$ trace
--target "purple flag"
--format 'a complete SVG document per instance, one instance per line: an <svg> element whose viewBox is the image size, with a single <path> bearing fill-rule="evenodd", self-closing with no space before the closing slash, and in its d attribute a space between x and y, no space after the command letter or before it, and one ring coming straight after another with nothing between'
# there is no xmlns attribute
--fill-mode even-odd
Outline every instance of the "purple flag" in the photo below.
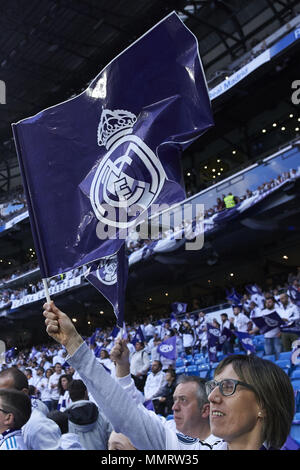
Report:
<svg viewBox="0 0 300 470"><path fill-rule="evenodd" d="M116 326L115 326L112 331L110 335L114 339L118 337L118 334L120 337L120 327ZM124 339L127 338L127 332L126 327L124 321L122 326L123 332L122 338Z"/></svg>
<svg viewBox="0 0 300 470"><path fill-rule="evenodd" d="M211 324L207 324L207 331L208 347L208 351L209 361L212 362L216 362L218 361L217 357L217 353L219 346L219 339L221 335L221 334L220 330L216 328L212 325Z"/></svg>
<svg viewBox="0 0 300 470"><path fill-rule="evenodd" d="M291 358L290 356L291 364L295 366L296 366L300 365L300 341L298 340L292 343L293 348L291 352Z"/></svg>
<svg viewBox="0 0 300 470"><path fill-rule="evenodd" d="M242 295L238 294L234 288L232 288L231 293L227 290L226 291L226 297L231 303L235 305L239 305L241 301L242 297Z"/></svg>
<svg viewBox="0 0 300 470"><path fill-rule="evenodd" d="M282 319L277 313L278 312L274 311L269 314L259 317L252 317L251 320L259 329L261 334L264 334L269 331L277 327L279 327L284 323Z"/></svg>
<svg viewBox="0 0 300 470"><path fill-rule="evenodd" d="M117 326L123 328L124 316L125 292L127 283L128 273L128 259L125 252L125 244L123 244L117 254L110 257L104 258L97 263L93 263L85 277L97 290L103 294L113 307L117 320Z"/></svg>
<svg viewBox="0 0 300 470"><path fill-rule="evenodd" d="M258 294L262 295L262 292L260 288L255 284L251 285L249 285L245 286L245 288L250 295L254 294Z"/></svg>
<svg viewBox="0 0 300 470"><path fill-rule="evenodd" d="M187 306L189 304L185 303L179 302L175 302L171 304L172 313L175 315L181 314L186 312Z"/></svg>
<svg viewBox="0 0 300 470"><path fill-rule="evenodd" d="M251 335L245 332L236 331L235 329L234 333L237 337L245 350L247 352L255 354L256 352L255 346L254 346L252 337L251 336Z"/></svg>
<svg viewBox="0 0 300 470"><path fill-rule="evenodd" d="M144 335L140 326L137 329L135 334L131 342L134 346L136 343L137 342L145 342L145 340Z"/></svg>
<svg viewBox="0 0 300 470"><path fill-rule="evenodd" d="M97 328L93 334L88 340L88 344L93 345L97 344L96 343L96 339L97 335L100 330L100 328Z"/></svg>
<svg viewBox="0 0 300 470"><path fill-rule="evenodd" d="M165 340L159 345L157 349L160 354L161 355L167 358L172 360L176 360L177 355L176 354L176 336L173 336Z"/></svg>
<svg viewBox="0 0 300 470"><path fill-rule="evenodd" d="M291 333L296 334L300 336L300 320L295 320L295 321L288 323L284 323L280 328L282 332Z"/></svg>
<svg viewBox="0 0 300 470"><path fill-rule="evenodd" d="M217 347L218 350L222 350L222 347L225 342L231 339L233 335L233 331L225 327L224 327L221 332L220 336L219 337L219 343Z"/></svg>
<svg viewBox="0 0 300 470"><path fill-rule="evenodd" d="M184 199L185 195L180 161L182 152L213 124L209 95L195 37L174 12L161 21L114 59L99 73L86 90L79 95L13 125L13 132L25 190L34 241L42 278L48 278L117 253L126 236L126 231L137 223L137 218L155 204L173 204Z"/></svg>
<svg viewBox="0 0 300 470"><path fill-rule="evenodd" d="M283 446L280 450L300 450L300 443L296 441L289 435L287 438L287 439Z"/></svg>
<svg viewBox="0 0 300 470"><path fill-rule="evenodd" d="M288 288L287 292L290 297L295 304L300 307L300 291L294 286L292 285Z"/></svg>
<svg viewBox="0 0 300 470"><path fill-rule="evenodd" d="M6 351L5 355L5 359L8 360L13 359L15 357L16 353L16 352L15 348L10 348L10 349Z"/></svg>

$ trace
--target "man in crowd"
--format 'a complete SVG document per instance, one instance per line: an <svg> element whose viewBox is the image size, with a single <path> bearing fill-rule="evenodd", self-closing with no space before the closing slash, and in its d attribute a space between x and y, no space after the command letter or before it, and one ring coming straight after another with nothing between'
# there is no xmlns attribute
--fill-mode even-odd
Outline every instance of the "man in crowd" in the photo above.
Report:
<svg viewBox="0 0 300 470"><path fill-rule="evenodd" d="M280 314L282 318L287 324L291 324L296 321L299 321L300 317L300 310L298 306L291 302L287 294L283 292L280 296L280 305L279 303ZM292 345L293 341L297 340L299 336L294 333L285 332L281 332L281 338L284 351L289 351L292 349Z"/></svg>
<svg viewBox="0 0 300 470"><path fill-rule="evenodd" d="M106 450L108 445L108 440L112 430L112 426L105 417L99 410L95 403L89 401L87 389L82 380L73 380L69 385L68 389L72 404L63 412L67 415L69 426L68 425L69 432L78 435L82 447L87 450Z"/></svg>
<svg viewBox="0 0 300 470"><path fill-rule="evenodd" d="M68 352L68 362L77 370L104 413L116 431L125 434L130 440L134 447L145 450L150 449L157 450L164 449L169 450L173 449L182 450L210 450L212 445L201 441L197 438L187 437L170 429L167 425L168 421L163 420L157 415L136 402L127 389L122 388L123 386L128 388L134 385L129 373L128 360L129 353L124 340L117 340L116 346L119 346L119 352L118 367L124 368L124 374L120 373L120 379L123 383L122 387L104 370L76 330L70 318L56 307L53 301L44 305L44 315L46 319L47 332L57 341L65 346ZM175 411L178 419L178 425L182 420L183 414L192 407L189 396L180 393L178 398L182 404L182 411ZM208 418L209 403L207 407L203 407L201 411L204 417L206 413ZM114 357L115 363L118 358Z"/></svg>
<svg viewBox="0 0 300 470"><path fill-rule="evenodd" d="M172 399L173 403L172 409L174 416L174 420L167 421L165 424L168 428L173 430L184 445L188 439L184 436L195 439L199 439L203 448L211 449L215 445L221 441L211 434L209 420L209 404L205 388L205 380L196 376L189 376L181 375L177 381ZM118 341L113 349L111 353L116 364L116 376L121 385L124 389L131 390L128 381L129 377L129 353L126 347L126 343ZM174 444L171 438L170 443ZM136 402L140 399L136 397Z"/></svg>
<svg viewBox="0 0 300 470"><path fill-rule="evenodd" d="M264 345L265 355L270 355L275 354L276 361L278 359L281 351L282 351L281 333L279 327L275 327L264 334ZM277 306L275 306L275 300L273 296L268 296L265 301L265 309L260 310L256 313L256 317L266 316L276 311L280 317L280 308ZM255 328L249 332L252 334L259 332L259 328L255 327Z"/></svg>
<svg viewBox="0 0 300 470"><path fill-rule="evenodd" d="M148 371L150 366L150 361L148 353L146 352L144 343L141 341L137 341L135 345L135 351L132 355L131 358L130 371L133 379L137 388L142 392L143 392L147 376Z"/></svg>
<svg viewBox="0 0 300 470"><path fill-rule="evenodd" d="M57 362L55 365L54 369L54 373L50 376L48 385L51 393L52 409L53 410L57 409L57 407L59 399L59 395L58 384L60 376L64 374L63 373L61 363Z"/></svg>
<svg viewBox="0 0 300 470"><path fill-rule="evenodd" d="M153 360L151 367L151 371L148 375L145 384L144 391L145 401L147 402L152 401L153 398L159 395L162 388L165 382L165 374L162 370L162 363L158 360Z"/></svg>
<svg viewBox="0 0 300 470"><path fill-rule="evenodd" d="M165 376L165 384L161 390L159 396L153 400L153 403L156 413L161 415L166 416L172 413L173 401L173 396L176 386L176 375L175 370L171 369L166 371Z"/></svg>
<svg viewBox="0 0 300 470"><path fill-rule="evenodd" d="M48 408L39 399L31 398L31 414L29 419L23 427L22 429L22 433L27 449L32 450L59 450L59 441L61 434L60 430L57 424L53 421L47 418ZM14 367L11 367L0 372L0 389L12 389L20 391L28 396L28 382L24 373Z"/></svg>
<svg viewBox="0 0 300 470"><path fill-rule="evenodd" d="M21 429L29 419L31 414L31 403L29 397L22 392L11 389L0 389L0 450L27 450L23 437Z"/></svg>

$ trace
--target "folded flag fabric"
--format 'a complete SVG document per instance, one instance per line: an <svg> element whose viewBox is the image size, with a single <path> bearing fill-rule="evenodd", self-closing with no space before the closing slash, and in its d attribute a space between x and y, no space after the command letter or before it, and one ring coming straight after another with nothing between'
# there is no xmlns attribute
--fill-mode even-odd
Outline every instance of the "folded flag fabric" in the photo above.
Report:
<svg viewBox="0 0 300 470"><path fill-rule="evenodd" d="M176 360L176 336L173 336L165 340L159 345L157 349L160 355L172 360Z"/></svg>
<svg viewBox="0 0 300 470"><path fill-rule="evenodd" d="M251 337L251 335L245 332L235 331L234 332L235 336L236 335L242 346L245 350L247 353L251 353L255 354L256 353L256 349L253 342L253 337Z"/></svg>
<svg viewBox="0 0 300 470"><path fill-rule="evenodd" d="M217 350L218 352L220 346L219 343L219 339L221 335L221 334L220 330L216 328L211 324L207 323L207 333L208 347L208 351L209 361L212 362L216 362L218 361L217 356Z"/></svg>
<svg viewBox="0 0 300 470"><path fill-rule="evenodd" d="M267 315L266 315L259 317L252 317L251 320L259 329L261 334L264 334L269 331L284 324L282 318L278 315L279 314L275 311Z"/></svg>
<svg viewBox="0 0 300 470"><path fill-rule="evenodd" d="M145 338L142 330L140 326L137 329L135 334L133 338L132 339L131 343L134 345L137 343L135 342L145 342Z"/></svg>
<svg viewBox="0 0 300 470"><path fill-rule="evenodd" d="M117 326L121 328L123 327L125 306L125 294L128 276L128 258L125 252L125 245L124 243L115 255L101 259L98 263L92 263L84 277L109 301L113 308L117 321Z"/></svg>
<svg viewBox="0 0 300 470"><path fill-rule="evenodd" d="M175 315L180 315L178 314L186 313L187 305L188 305L187 303L179 302L175 302L171 304L172 313Z"/></svg>

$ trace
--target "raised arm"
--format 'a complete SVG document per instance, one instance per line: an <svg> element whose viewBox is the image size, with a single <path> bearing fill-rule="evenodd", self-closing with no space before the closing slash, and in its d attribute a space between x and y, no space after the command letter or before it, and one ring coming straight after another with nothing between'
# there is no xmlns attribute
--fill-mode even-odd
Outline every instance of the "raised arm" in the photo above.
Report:
<svg viewBox="0 0 300 470"><path fill-rule="evenodd" d="M151 414L141 405L137 405L135 401L105 370L95 357L93 353L87 346L75 328L69 317L58 309L52 301L44 305L44 313L47 333L53 338L61 344L65 346L69 355L67 358L68 363L76 369L97 403L111 423L115 431L125 434L136 448L140 450L164 450L166 447L166 430L164 425L158 416Z"/></svg>

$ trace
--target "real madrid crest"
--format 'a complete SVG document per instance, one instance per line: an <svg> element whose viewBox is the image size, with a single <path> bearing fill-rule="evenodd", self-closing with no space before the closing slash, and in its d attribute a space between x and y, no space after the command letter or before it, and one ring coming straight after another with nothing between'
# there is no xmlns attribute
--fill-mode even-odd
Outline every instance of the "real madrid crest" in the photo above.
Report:
<svg viewBox="0 0 300 470"><path fill-rule="evenodd" d="M153 151L137 136L132 134L134 125L137 119L133 113L125 110L115 110L103 109L101 116L97 134L99 146L106 146L107 152L97 167L90 189L90 199L95 216L104 224L120 229L127 229L135 223L136 216L132 209L137 207L141 208L140 213L144 211L152 204L159 194L166 179L166 174L160 161ZM114 217L111 216L111 211L107 211L107 207L114 208Z"/></svg>
<svg viewBox="0 0 300 470"><path fill-rule="evenodd" d="M104 284L108 285L112 285L116 283L117 281L117 266L118 268L117 260L117 256L112 256L112 257L101 260L100 265L97 270L96 274L99 280Z"/></svg>

